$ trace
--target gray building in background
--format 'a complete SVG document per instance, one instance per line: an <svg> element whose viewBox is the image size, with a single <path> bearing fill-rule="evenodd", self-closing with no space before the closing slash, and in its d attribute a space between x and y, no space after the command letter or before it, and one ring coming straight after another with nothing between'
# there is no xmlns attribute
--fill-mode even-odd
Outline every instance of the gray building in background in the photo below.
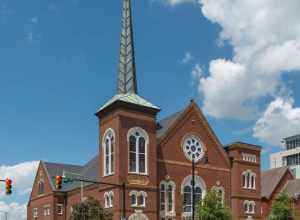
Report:
<svg viewBox="0 0 300 220"><path fill-rule="evenodd" d="M299 134L294 136L288 137L283 139L283 145L285 150L272 154L270 158L270 163L271 169L273 168L277 168L285 166L289 166L292 171L296 177L296 178L300 179L300 132Z"/></svg>

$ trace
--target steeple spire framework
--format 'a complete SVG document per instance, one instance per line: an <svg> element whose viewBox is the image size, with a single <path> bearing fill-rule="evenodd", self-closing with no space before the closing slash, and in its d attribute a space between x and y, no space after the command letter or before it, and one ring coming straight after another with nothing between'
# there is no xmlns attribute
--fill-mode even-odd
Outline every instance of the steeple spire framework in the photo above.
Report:
<svg viewBox="0 0 300 220"><path fill-rule="evenodd" d="M120 50L119 67L118 73L117 92L119 94L125 94L132 93L137 94L136 70L135 64L134 45L133 34L133 30L131 6L131 0L123 0L123 6L122 25Z"/></svg>

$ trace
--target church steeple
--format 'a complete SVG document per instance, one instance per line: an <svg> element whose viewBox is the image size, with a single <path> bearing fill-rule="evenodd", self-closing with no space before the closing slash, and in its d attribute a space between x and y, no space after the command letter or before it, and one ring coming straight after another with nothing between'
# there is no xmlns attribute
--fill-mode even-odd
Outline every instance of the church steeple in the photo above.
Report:
<svg viewBox="0 0 300 220"><path fill-rule="evenodd" d="M160 108L154 105L138 95L137 92L137 87L136 72L135 61L134 48L132 16L131 5L131 0L123 0L122 20L121 41L118 76L117 85L117 94L113 97L107 102L95 113L99 116L99 115L105 112L112 111L112 109L117 108L121 106L129 107L135 109L140 109L144 111L151 112L155 114L160 111Z"/></svg>
<svg viewBox="0 0 300 220"><path fill-rule="evenodd" d="M118 75L117 90L117 94L125 94L132 93L137 94L136 70L135 64L134 45L133 34L133 30L131 6L131 0L123 0L122 25L120 51L119 66Z"/></svg>

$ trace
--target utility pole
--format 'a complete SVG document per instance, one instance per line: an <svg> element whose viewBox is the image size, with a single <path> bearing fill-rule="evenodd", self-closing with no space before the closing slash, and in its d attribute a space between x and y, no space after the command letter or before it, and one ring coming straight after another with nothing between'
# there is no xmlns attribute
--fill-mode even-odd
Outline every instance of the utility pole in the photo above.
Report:
<svg viewBox="0 0 300 220"><path fill-rule="evenodd" d="M191 182L192 186L192 220L195 220L195 161L193 158L192 163L192 184Z"/></svg>
<svg viewBox="0 0 300 220"><path fill-rule="evenodd" d="M64 170L63 172L63 176L61 177L65 178L69 178L67 177L68 173L72 178L72 175L75 176L79 177L81 179L85 178L81 175L76 173L69 172ZM83 202L83 198L84 194L83 195L84 191L84 182L82 181L80 181L80 196L81 202Z"/></svg>

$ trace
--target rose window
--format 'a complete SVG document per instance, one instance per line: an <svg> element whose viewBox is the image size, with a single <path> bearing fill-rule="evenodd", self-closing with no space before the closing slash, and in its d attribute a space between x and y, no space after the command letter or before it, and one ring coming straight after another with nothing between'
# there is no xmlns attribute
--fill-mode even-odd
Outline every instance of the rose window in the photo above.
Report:
<svg viewBox="0 0 300 220"><path fill-rule="evenodd" d="M188 160L193 161L193 160L196 162L202 159L204 155L204 148L202 143L197 137L193 136L190 136L186 138L183 143L183 150L185 155Z"/></svg>

